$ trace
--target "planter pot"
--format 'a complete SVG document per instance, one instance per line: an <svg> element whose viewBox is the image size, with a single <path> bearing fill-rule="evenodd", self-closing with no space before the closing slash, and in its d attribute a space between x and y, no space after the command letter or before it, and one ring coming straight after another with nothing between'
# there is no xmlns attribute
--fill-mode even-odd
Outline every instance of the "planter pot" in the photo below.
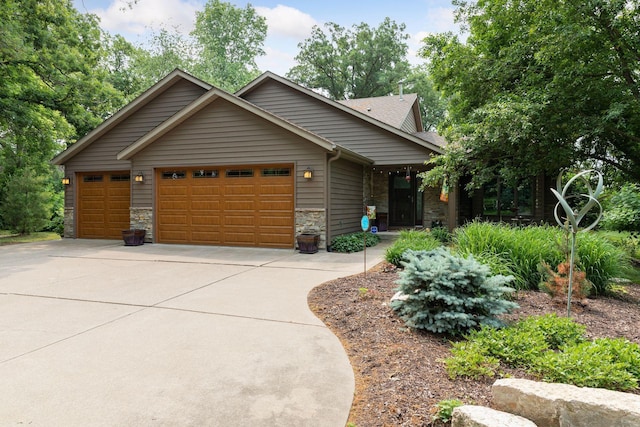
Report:
<svg viewBox="0 0 640 427"><path fill-rule="evenodd" d="M128 230L122 230L122 237L126 246L138 246L144 244L144 239L146 234L146 230L136 229L132 229Z"/></svg>
<svg viewBox="0 0 640 427"><path fill-rule="evenodd" d="M318 248L320 237L318 234L301 234L297 236L298 249L300 253L304 253L311 254L318 252Z"/></svg>

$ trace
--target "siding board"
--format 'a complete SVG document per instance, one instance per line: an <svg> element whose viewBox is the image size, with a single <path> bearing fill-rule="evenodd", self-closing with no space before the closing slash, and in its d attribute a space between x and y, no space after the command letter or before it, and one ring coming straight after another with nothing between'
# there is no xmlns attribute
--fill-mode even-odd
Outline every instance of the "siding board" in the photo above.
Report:
<svg viewBox="0 0 640 427"><path fill-rule="evenodd" d="M117 126L89 145L71 159L65 165L65 173L70 176L78 172L118 170L131 170L131 161L116 160L117 153L128 146L203 94L205 89L186 80L180 80L152 99L140 109L125 119ZM72 208L75 204L74 185L65 192L65 206Z"/></svg>
<svg viewBox="0 0 640 427"><path fill-rule="evenodd" d="M329 239L341 234L356 232L360 230L360 220L363 214L363 166L341 159L340 159L331 164L330 192L331 202L331 216L330 221L331 227Z"/></svg>
<svg viewBox="0 0 640 427"><path fill-rule="evenodd" d="M131 205L137 207L153 206L153 170L157 167L244 165L278 163L294 163L296 170L296 208L322 208L324 204L324 170L326 151L318 146L295 135L222 99L218 99L143 150L136 154L133 159L133 171L143 171L146 177L144 186L136 190ZM314 171L313 181L307 181L302 178L302 170L311 167Z"/></svg>
<svg viewBox="0 0 640 427"><path fill-rule="evenodd" d="M413 143L349 114L334 108L327 104L275 81L268 81L243 95L245 99L292 122L373 160L379 165L406 164L416 164L429 159L430 150Z"/></svg>

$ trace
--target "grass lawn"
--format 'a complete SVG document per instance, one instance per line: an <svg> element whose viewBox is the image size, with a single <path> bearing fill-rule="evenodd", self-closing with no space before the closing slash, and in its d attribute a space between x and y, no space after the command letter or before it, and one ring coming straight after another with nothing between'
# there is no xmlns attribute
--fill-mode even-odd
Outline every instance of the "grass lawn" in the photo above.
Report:
<svg viewBox="0 0 640 427"><path fill-rule="evenodd" d="M23 235L15 234L7 230L0 230L0 246L12 244L25 243L36 242L41 241L58 240L62 238L56 233L52 232L39 232Z"/></svg>

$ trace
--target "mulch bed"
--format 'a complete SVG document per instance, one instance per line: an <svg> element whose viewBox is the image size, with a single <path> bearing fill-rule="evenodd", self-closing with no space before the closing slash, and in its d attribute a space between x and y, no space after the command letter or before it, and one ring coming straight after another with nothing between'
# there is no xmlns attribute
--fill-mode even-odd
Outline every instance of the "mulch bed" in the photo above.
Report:
<svg viewBox="0 0 640 427"><path fill-rule="evenodd" d="M309 307L340 339L351 361L356 379L356 389L349 421L359 427L394 426L438 426L431 422L436 403L446 399L458 399L467 404L491 406L491 386L495 380L449 379L442 361L450 355L450 339L440 335L409 330L389 307L389 300L395 292L397 271L391 264L382 263L366 273L339 279L322 284L311 291L308 297ZM572 319L586 326L589 337L623 337L640 344L640 285L628 285L619 297L590 299L585 306L577 305L572 308ZM509 320L527 316L554 313L566 317L566 305L556 303L547 295L540 292L527 291L518 293L515 300L521 308L508 316ZM514 370L505 370L509 376L524 378L527 374Z"/></svg>

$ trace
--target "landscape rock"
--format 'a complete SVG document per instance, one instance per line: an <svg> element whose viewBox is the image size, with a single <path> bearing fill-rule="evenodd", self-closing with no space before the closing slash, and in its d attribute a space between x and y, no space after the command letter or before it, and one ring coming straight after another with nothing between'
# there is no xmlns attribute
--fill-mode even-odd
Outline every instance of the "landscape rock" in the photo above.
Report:
<svg viewBox="0 0 640 427"><path fill-rule="evenodd" d="M595 388L583 388L565 384L547 383L521 379L498 379L492 387L493 399L493 405L496 409L518 415L533 421L539 427L591 427L595 426L618 427L640 427L640 395Z"/></svg>
<svg viewBox="0 0 640 427"><path fill-rule="evenodd" d="M537 427L535 423L525 418L519 416L485 407L472 405L464 405L454 409L452 416L452 427L494 427L498 426L503 427Z"/></svg>

